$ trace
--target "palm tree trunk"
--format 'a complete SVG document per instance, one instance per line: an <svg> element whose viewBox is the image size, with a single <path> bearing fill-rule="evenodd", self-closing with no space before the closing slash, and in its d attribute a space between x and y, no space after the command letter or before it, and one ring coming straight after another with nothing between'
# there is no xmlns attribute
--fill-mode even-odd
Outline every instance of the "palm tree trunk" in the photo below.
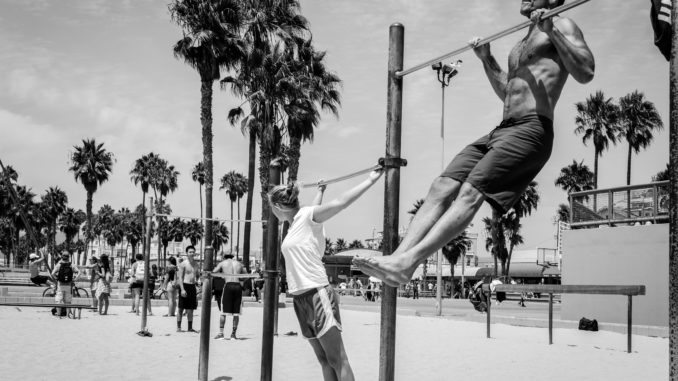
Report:
<svg viewBox="0 0 678 381"><path fill-rule="evenodd" d="M145 221L145 217L143 214L145 214L145 208L146 192L143 192L143 189L142 191L142 215L138 216L140 217L140 221L142 228L142 242L144 242L144 246L142 247L145 247L145 236L146 238L145 229L145 225L146 225Z"/></svg>
<svg viewBox="0 0 678 381"><path fill-rule="evenodd" d="M85 252L83 256L81 265L85 265L87 260L87 256L89 251L89 247L90 239L92 231L92 212L93 196L93 192L87 190L86 211L87 219L88 233L86 237L85 248Z"/></svg>
<svg viewBox="0 0 678 381"><path fill-rule="evenodd" d="M240 246L240 201L241 197L238 197L237 206L237 217L238 221L237 224L237 233L236 252L236 259L239 260Z"/></svg>
<svg viewBox="0 0 678 381"><path fill-rule="evenodd" d="M201 120L202 132L203 154L203 160L205 167L205 202L206 206L205 211L205 241L209 246L212 241L212 221L213 181L213 153L212 142L213 138L212 129L212 107L213 81L211 78L201 80ZM205 258L205 262L211 266L212 258Z"/></svg>
<svg viewBox="0 0 678 381"><path fill-rule="evenodd" d="M631 168L632 152L632 148L630 143L629 142L627 161L627 186L630 185L631 175ZM631 193L630 189L628 190L627 191L627 217L630 218L632 217L631 210Z"/></svg>
<svg viewBox="0 0 678 381"><path fill-rule="evenodd" d="M297 180L299 167L301 144L301 137L291 136L290 137L288 156L288 183L293 182Z"/></svg>
<svg viewBox="0 0 678 381"><path fill-rule="evenodd" d="M507 264L506 269L506 274L504 274L508 277L510 273L510 268L512 253L515 245L511 244L510 243L509 247Z"/></svg>
<svg viewBox="0 0 678 381"><path fill-rule="evenodd" d="M262 142L260 145L260 155L259 175L261 186L261 194L260 194L262 202L261 219L263 220L267 220L270 213L270 208L267 197L267 190L269 182L269 167L271 159L271 154L264 146ZM267 222L262 225L262 248L267 248Z"/></svg>
<svg viewBox="0 0 678 381"><path fill-rule="evenodd" d="M249 222L252 217L253 196L256 155L256 131L250 129L249 136L249 148L248 171L248 189L246 203L246 211L245 218L248 222L245 222L243 240L244 238L243 247L243 261L248 273L250 272L250 250L251 228L251 222Z"/></svg>
<svg viewBox="0 0 678 381"><path fill-rule="evenodd" d="M597 151L595 152L594 161L594 189L598 189L598 164L599 152ZM597 213L597 196L595 193L593 196L593 209L594 213ZM608 211L609 214L613 211Z"/></svg>
<svg viewBox="0 0 678 381"><path fill-rule="evenodd" d="M161 230L160 219L165 217L158 217L156 218L158 226L157 233L158 238L157 243L158 241L157 254L157 261L158 265L160 264L161 252ZM163 200L161 199L163 198L162 193L161 193L158 205L160 205L158 209L162 208L163 204ZM159 214L163 212L163 210L158 210ZM149 255L150 257L150 252Z"/></svg>
<svg viewBox="0 0 678 381"><path fill-rule="evenodd" d="M203 205L202 188L202 184L199 183L199 187L200 209L200 215L201 219L200 222L204 232L205 227L204 226L205 221L201 218L203 218ZM204 250L203 243L203 239L200 242L200 257L202 261Z"/></svg>
<svg viewBox="0 0 678 381"><path fill-rule="evenodd" d="M230 220L230 225L231 231L230 229L231 234L231 238L229 238L230 244L230 251L232 255L233 253L233 240L231 239L232 237L234 224L233 219L233 208L234 204L233 200L231 200L230 205L230 216L231 222Z"/></svg>

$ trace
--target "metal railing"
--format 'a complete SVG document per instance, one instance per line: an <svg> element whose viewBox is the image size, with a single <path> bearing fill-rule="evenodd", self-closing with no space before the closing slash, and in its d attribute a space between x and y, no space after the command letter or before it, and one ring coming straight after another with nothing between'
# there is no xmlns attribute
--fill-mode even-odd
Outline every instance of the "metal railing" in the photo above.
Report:
<svg viewBox="0 0 678 381"><path fill-rule="evenodd" d="M609 226L632 225L639 223L669 223L669 181L661 181L652 183L603 189L592 190L572 193L569 197L570 203L570 227L574 229L578 228L605 225Z"/></svg>

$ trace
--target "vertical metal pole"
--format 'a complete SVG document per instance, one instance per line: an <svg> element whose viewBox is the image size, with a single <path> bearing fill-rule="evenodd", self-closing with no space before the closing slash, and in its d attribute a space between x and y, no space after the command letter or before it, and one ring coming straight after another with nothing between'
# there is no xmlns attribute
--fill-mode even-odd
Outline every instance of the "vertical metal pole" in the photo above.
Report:
<svg viewBox="0 0 678 381"><path fill-rule="evenodd" d="M144 250L144 261L145 265L144 278L144 282L142 290L142 296L143 298L142 303L141 326L141 332L147 331L147 315L148 303L150 303L148 292L149 290L148 284L150 269L151 238L151 229L153 214L153 199L151 196L150 201L150 205L146 215L146 238Z"/></svg>
<svg viewBox="0 0 678 381"><path fill-rule="evenodd" d="M202 283L201 318L199 357L199 368L198 377L200 381L208 381L209 357L210 329L211 321L211 278L204 278ZM210 272L214 267L213 260L214 254L214 250L209 241L205 247L203 266L202 272Z"/></svg>
<svg viewBox="0 0 678 381"><path fill-rule="evenodd" d="M492 292L490 288L489 290L489 283L488 285L488 292L486 293L487 299L487 309L486 314L487 312L486 327L486 333L487 339L491 337L490 327L491 321L491 298Z"/></svg>
<svg viewBox="0 0 678 381"><path fill-rule="evenodd" d="M549 293L549 345L553 344L553 293Z"/></svg>
<svg viewBox="0 0 678 381"><path fill-rule="evenodd" d="M437 258L436 281L437 285L436 298L436 315L441 317L442 313L442 264L443 262L442 249L437 251ZM444 170L444 134L445 96L445 78L446 76L443 72L443 81L441 85L441 144L442 148L441 157L441 171Z"/></svg>
<svg viewBox="0 0 678 381"><path fill-rule="evenodd" d="M673 0L671 17L672 25L672 45L670 65L670 141L669 145L670 153L669 163L670 167L669 173L670 187L670 204L669 209L670 225L669 292L669 326L670 380L678 380L678 0Z"/></svg>
<svg viewBox="0 0 678 381"><path fill-rule="evenodd" d="M628 295L628 309L627 314L628 312L627 325L627 353L631 353L632 349L632 295Z"/></svg>
<svg viewBox="0 0 678 381"><path fill-rule="evenodd" d="M265 268L264 275L265 279L264 294L262 344L261 371L261 381L272 381L273 346L274 342L275 308L277 307L278 296L276 292L278 289L278 257L277 253L278 237L278 219L270 210L267 219L267 244L265 254ZM269 186L275 186L280 184L280 168L276 165L271 165L269 169Z"/></svg>
<svg viewBox="0 0 678 381"><path fill-rule="evenodd" d="M395 73L403 68L404 44L404 26L399 23L393 23L389 29L389 48L388 71L386 146L386 158L400 158L401 148L402 100L402 78L396 78ZM384 285L381 306L380 344L379 381L390 381L394 380L397 288ZM400 167L385 168L384 224L383 229L383 255L391 255L398 245L399 241L398 233L399 213Z"/></svg>

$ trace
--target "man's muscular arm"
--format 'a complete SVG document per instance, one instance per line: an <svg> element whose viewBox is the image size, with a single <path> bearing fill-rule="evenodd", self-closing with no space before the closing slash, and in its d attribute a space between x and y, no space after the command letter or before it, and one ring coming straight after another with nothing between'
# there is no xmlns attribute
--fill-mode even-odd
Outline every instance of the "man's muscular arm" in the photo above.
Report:
<svg viewBox="0 0 678 381"><path fill-rule="evenodd" d="M502 102L506 99L506 89L508 81L508 77L507 73L503 71L496 60L492 55L490 51L490 47L489 43L481 46L476 46L481 39L477 37L469 41L469 42L478 58L480 59L483 64L484 69L487 76L493 89Z"/></svg>
<svg viewBox="0 0 678 381"><path fill-rule="evenodd" d="M580 83L588 83L594 78L595 63L593 55L585 41L582 32L570 18L559 18L554 19L552 18L539 21L538 26L540 30L546 33L556 49L564 66L573 78ZM532 20L538 20L544 10L534 11L532 16Z"/></svg>
<svg viewBox="0 0 678 381"><path fill-rule="evenodd" d="M185 292L183 281L183 279L185 271L183 264L181 264L178 266L177 275L178 278L177 278L180 288L182 296L185 296L186 293Z"/></svg>

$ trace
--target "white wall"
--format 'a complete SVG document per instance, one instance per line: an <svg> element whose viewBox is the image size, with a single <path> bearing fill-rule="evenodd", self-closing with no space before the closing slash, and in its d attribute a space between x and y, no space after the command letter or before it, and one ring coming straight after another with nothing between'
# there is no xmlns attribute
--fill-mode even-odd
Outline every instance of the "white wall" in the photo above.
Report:
<svg viewBox="0 0 678 381"><path fill-rule="evenodd" d="M596 228L565 231L563 237L563 249L562 284L601 285L646 285L646 295L633 297L633 324L643 325L668 326L668 275L669 253L669 224L664 224L652 225ZM608 295L583 295L570 294L562 296L561 318L567 320L578 320L583 317L614 323L626 323L627 315L627 297Z"/></svg>

